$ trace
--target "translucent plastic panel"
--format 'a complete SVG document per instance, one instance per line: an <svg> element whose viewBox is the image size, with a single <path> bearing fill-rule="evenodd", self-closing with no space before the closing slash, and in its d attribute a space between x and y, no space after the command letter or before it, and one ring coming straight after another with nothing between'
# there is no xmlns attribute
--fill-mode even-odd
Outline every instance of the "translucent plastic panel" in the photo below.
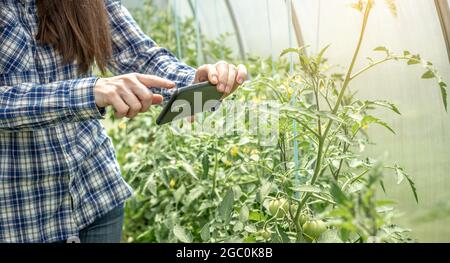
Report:
<svg viewBox="0 0 450 263"><path fill-rule="evenodd" d="M382 113L397 132L396 136L382 130L372 130L373 140L379 144L372 149L373 157L389 154L383 158L388 162L395 161L406 169L417 182L420 198L420 204L416 205L407 187L389 187L388 196L401 200L398 207L406 213L400 220L413 229L421 241L450 241L450 229L444 226L450 221L449 207L450 187L450 117L444 111L435 82L419 80L424 70L419 67L409 67L399 64L392 63L379 68L358 80L356 87L360 88L359 97L387 99L398 104L404 116L400 117ZM398 0L398 18L393 17L384 5L383 1L379 1L372 15L368 28L367 36L361 54L360 65L364 62L363 58L373 55L372 48L379 46L386 46L397 52L408 50L419 53L425 58L434 62L440 70L443 76L449 76L450 70L440 24L433 1L423 0L410 1L406 0ZM315 47L317 42L321 46L332 43L329 53L332 62L344 65L348 64L354 48L361 22L360 15L347 5L352 1L310 0L303 0L299 2L299 15L303 26L305 41ZM317 18L320 10L320 19ZM437 210L439 215L435 216Z"/></svg>
<svg viewBox="0 0 450 263"><path fill-rule="evenodd" d="M139 7L139 5L144 1L138 0L124 0L121 2L129 8L132 8Z"/></svg>

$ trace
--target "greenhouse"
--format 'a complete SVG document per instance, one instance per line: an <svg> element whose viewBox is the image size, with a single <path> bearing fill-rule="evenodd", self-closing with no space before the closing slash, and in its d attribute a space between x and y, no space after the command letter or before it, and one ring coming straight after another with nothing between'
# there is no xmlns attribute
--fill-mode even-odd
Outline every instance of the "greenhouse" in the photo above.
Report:
<svg viewBox="0 0 450 263"><path fill-rule="evenodd" d="M23 0L0 2L0 136L0 243L386 243L450 243L450 116L448 112L448 87L450 72L450 0L126 0L64 1Z"/></svg>
<svg viewBox="0 0 450 263"><path fill-rule="evenodd" d="M410 236L420 242L450 242L450 229L446 226L450 219L450 206L446 189L450 187L449 144L449 116L443 106L438 82L421 80L424 71L424 67L411 67L406 63L394 61L375 67L352 83L359 99L386 100L397 106L402 115L383 110L376 110L376 116L386 122L396 133L391 132L379 125L369 125L370 143L362 155L372 157L390 165L395 164L403 167L400 173L386 171L385 180L385 195L381 189L377 190L380 199L391 199L396 203L392 205L401 214L392 221L412 231ZM205 39L199 44L206 45L207 41L216 39L235 51L228 56L230 61L243 61L250 66L254 78L288 74L288 69L282 71L278 63L276 73L271 70L271 60L278 61L280 53L287 48L307 46L305 55L315 56L325 47L330 45L325 55L330 63L345 71L354 52L361 28L362 14L351 7L358 1L323 0L265 1L248 0L244 1L173 0L169 1L125 1L124 4L141 14L143 6L153 12L166 15L175 26L164 29L173 34L163 41L174 42L177 38L192 39L183 45L173 45L173 53L192 48L192 59L196 59L197 53L213 52L204 47L196 50L193 36L180 28L182 21L192 20L192 25ZM423 0L413 1L399 0L395 1L375 1L367 30L356 65L360 68L370 63L365 57L383 58L386 52L402 56L405 49L433 63L444 82L448 81L450 57L449 52L450 22L449 1L435 1ZM254 221L249 225L243 225L244 229L229 238L246 238L259 240L257 233L264 230ZM407 186L397 183L403 171L409 175L417 187L418 203ZM190 219L182 218L181 226L185 226L187 231L196 232L189 223ZM239 159L245 158L245 146L236 148L230 145L231 153L239 148ZM139 232L129 237L134 240L147 237ZM144 18L142 22L152 28L151 18L148 22ZM295 162L292 147L289 162ZM234 213L238 218L240 208L237 204ZM130 203L130 216L135 213ZM373 50L381 45L381 49L381 53ZM209 58L207 63L213 63L215 58ZM219 53L218 59L227 56ZM153 30L149 29L148 33L151 37ZM252 15L248 16L248 10L252 10ZM133 228L131 218L128 225ZM220 41L225 34L225 42Z"/></svg>

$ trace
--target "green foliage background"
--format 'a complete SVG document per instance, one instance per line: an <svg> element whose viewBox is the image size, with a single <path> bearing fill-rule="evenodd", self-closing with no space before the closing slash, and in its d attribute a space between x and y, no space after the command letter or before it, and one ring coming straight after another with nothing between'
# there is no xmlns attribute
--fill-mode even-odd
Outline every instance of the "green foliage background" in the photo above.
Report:
<svg viewBox="0 0 450 263"><path fill-rule="evenodd" d="M259 101L267 99L278 100L281 114L278 145L264 148L258 144L258 136L236 133L223 137L205 133L199 135L181 133L169 126L158 127L154 123L159 110L155 108L133 120L113 120L108 125L110 135L114 142L124 177L136 191L135 197L127 203L124 231L124 242L385 242L411 242L405 229L392 223L396 216L395 203L387 198L383 192L386 187L383 179L387 176L395 176L398 183L408 182L413 194L411 198L418 199L414 183L406 172L395 163L386 165L366 156L365 147L372 143L366 131L370 125L379 125L394 133L387 123L373 115L373 109L381 108L400 114L396 106L386 101L361 101L355 95L355 88L347 88L352 79L379 64L389 61L406 61L408 65L423 64L426 69L422 77L426 79L437 79L446 105L446 85L432 66L417 55L406 51L400 55L393 54L386 47L379 47L374 50L386 55L381 61L369 60L369 64L358 73L333 71L326 58L326 48L318 54L306 55L303 48L286 50L276 63L270 59L252 58L245 61L254 79L238 91L232 99L238 102ZM133 11L133 15L144 31L158 43L177 54L177 49L173 14L168 10L158 10L148 1L143 8ZM204 60L211 63L223 59L237 63L230 48L224 44L227 34L212 40L202 36ZM195 31L192 19L181 20L183 62L197 67ZM283 56L290 54L299 57L294 76L288 74L288 66ZM354 7L367 19L373 1L358 1ZM294 140L299 142L301 168L296 169L293 160ZM297 125L296 133L291 129L294 121ZM300 172L301 180L297 181L294 176Z"/></svg>

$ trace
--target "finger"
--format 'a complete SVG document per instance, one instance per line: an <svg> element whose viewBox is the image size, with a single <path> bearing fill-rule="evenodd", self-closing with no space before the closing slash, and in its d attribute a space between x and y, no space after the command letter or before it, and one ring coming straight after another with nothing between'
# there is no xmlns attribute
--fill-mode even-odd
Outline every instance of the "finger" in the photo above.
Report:
<svg viewBox="0 0 450 263"><path fill-rule="evenodd" d="M226 91L226 87L228 80L228 74L229 68L227 63L225 62L220 62L216 64L216 69L218 73L219 82L217 88L218 91L222 93L223 93Z"/></svg>
<svg viewBox="0 0 450 263"><path fill-rule="evenodd" d="M228 79L227 81L225 94L228 95L231 93L233 88L235 84L236 74L237 74L237 70L235 66L230 64L229 67Z"/></svg>
<svg viewBox="0 0 450 263"><path fill-rule="evenodd" d="M114 93L109 96L109 104L112 105L115 110L115 117L118 118L122 118L126 116L129 110L129 108L128 106L117 93L114 92Z"/></svg>
<svg viewBox="0 0 450 263"><path fill-rule="evenodd" d="M148 88L154 87L159 88L163 88L170 89L174 87L175 85L175 83L169 80L163 78L157 77L159 76L141 74L137 74L137 79L144 85Z"/></svg>
<svg viewBox="0 0 450 263"><path fill-rule="evenodd" d="M243 65L241 63L239 66L238 64L237 72L236 81L231 93L232 93L241 85L247 80L248 76L247 68Z"/></svg>
<svg viewBox="0 0 450 263"><path fill-rule="evenodd" d="M237 73L236 82L240 85L241 85L247 80L248 74L247 68L244 65L240 64L237 68Z"/></svg>
<svg viewBox="0 0 450 263"><path fill-rule="evenodd" d="M153 104L153 93L145 86L140 82L136 80L137 81L131 81L128 84L131 90L134 94L139 100L141 104L141 108L140 112L142 113L148 111L149 107Z"/></svg>
<svg viewBox="0 0 450 263"><path fill-rule="evenodd" d="M158 94L154 94L153 97L152 101L152 105L157 105L161 104L164 100L163 96Z"/></svg>
<svg viewBox="0 0 450 263"><path fill-rule="evenodd" d="M198 68L196 73L195 82L203 82L208 81L208 75L209 69L211 65L207 64L208 65L203 65Z"/></svg>
<svg viewBox="0 0 450 263"><path fill-rule="evenodd" d="M129 90L127 91L122 93L121 96L124 102L128 105L129 109L127 114L126 117L131 118L132 118L136 117L139 112L141 111L142 107L142 105L137 97Z"/></svg>
<svg viewBox="0 0 450 263"><path fill-rule="evenodd" d="M219 83L219 79L218 77L219 75L215 66L211 65L209 65L208 70L208 78L210 83L214 85L217 85Z"/></svg>

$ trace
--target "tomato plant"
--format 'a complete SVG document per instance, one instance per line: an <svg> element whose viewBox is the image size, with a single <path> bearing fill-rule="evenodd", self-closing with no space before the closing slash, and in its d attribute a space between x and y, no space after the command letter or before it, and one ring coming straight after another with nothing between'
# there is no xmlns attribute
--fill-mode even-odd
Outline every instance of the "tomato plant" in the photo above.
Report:
<svg viewBox="0 0 450 263"><path fill-rule="evenodd" d="M382 58L368 60L368 64L360 69L355 68L366 31L374 1L360 1L353 5L362 15L362 25L357 47L345 72L335 71L326 58L327 47L317 54L307 55L307 47L286 49L278 62L273 62L269 59L251 58L246 62L254 78L231 98L237 103L260 102L267 99L277 101L280 118L276 128L278 137L276 145L262 146L257 134L236 132L222 136L206 132L199 134L185 133L170 126L157 127L153 124L160 109L155 109L131 121L116 121L108 131L115 144L119 161L126 179L136 190L135 197L127 203L124 233L127 242L373 242L409 242L408 231L392 223L396 215L392 201L382 198L385 176L396 176L398 183L407 182L412 191L414 199L418 200L417 190L411 177L397 164L384 164L366 156L365 149L370 142L370 126L377 125L386 128L387 132L395 132L387 123L374 115L375 109L385 109L399 115L401 111L391 102L362 100L357 97L353 80L380 64L392 61L405 61L407 65L421 65L425 68L424 79L436 79L442 95L442 101L447 109L447 86L431 63L408 51L396 55L384 46L373 50ZM156 12L149 1L144 9L136 12L135 16L146 32L162 45L174 51L177 45L171 27L174 18L170 13ZM209 40L203 36L207 60L232 59L231 50L223 45L223 39ZM182 21L184 60L195 66L196 54L192 38L194 31L192 20ZM298 62L290 75L286 55L296 56ZM298 163L294 161L295 146L299 153ZM389 8L395 13L395 3L389 0ZM215 116L217 122L225 121L226 116ZM243 117L245 125L249 125L249 118Z"/></svg>

